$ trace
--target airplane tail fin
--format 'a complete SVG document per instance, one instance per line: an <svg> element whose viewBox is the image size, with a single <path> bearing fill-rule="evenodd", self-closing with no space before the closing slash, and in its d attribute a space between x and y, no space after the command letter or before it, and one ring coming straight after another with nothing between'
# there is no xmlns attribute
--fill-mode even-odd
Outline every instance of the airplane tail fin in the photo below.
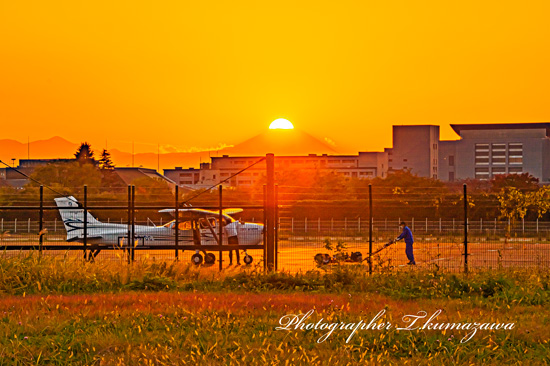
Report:
<svg viewBox="0 0 550 366"><path fill-rule="evenodd" d="M84 219L84 211L74 197L70 196L71 197L62 197L54 199L58 208L64 208L59 210L62 219L67 233L67 241L74 241L83 237ZM98 223L100 222L88 212L86 219L88 225Z"/></svg>

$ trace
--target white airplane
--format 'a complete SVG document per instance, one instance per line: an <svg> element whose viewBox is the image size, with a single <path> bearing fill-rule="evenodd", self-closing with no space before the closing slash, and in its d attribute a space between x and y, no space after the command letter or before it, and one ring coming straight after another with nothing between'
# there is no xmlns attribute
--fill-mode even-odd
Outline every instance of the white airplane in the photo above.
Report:
<svg viewBox="0 0 550 366"><path fill-rule="evenodd" d="M218 245L219 223L219 212L196 208L183 208L178 210L179 218L178 245L183 246L194 246L195 253L191 258L193 263L197 265L203 263L203 257L200 252L205 254L205 263L210 264L214 263L216 259L214 253L207 253L207 246ZM230 216L243 211L242 209L227 209L222 211L222 222L223 232L222 244L259 245L263 239L263 224L247 223L235 220ZM88 212L87 217L87 243L109 245L120 248L129 248L129 226L125 224L110 223L100 222ZM161 226L134 225L135 247L144 247L154 249L155 246L175 246L175 219ZM84 242L84 212L82 207L73 196L54 199L58 207L70 207L75 209L59 209L67 234L67 242ZM245 252L244 261L247 265L252 263L252 257ZM175 209L165 209L158 212L176 214ZM95 257L100 251L91 254ZM200 246L205 248L196 248Z"/></svg>

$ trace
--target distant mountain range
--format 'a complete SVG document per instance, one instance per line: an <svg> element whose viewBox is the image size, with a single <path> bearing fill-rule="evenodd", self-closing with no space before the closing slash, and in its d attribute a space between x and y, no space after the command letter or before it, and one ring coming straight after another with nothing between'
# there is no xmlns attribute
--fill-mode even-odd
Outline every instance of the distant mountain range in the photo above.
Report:
<svg viewBox="0 0 550 366"><path fill-rule="evenodd" d="M318 154L333 154L338 152L328 143L321 141L305 132L298 130L269 130L232 147L223 148L218 151L208 151L181 153L136 153L133 158L134 166L140 166L156 169L159 161L161 169L172 168L176 166L189 167L198 167L200 162L209 162L211 156L235 155L264 155L269 152L278 155L304 155L313 153ZM16 158L16 165L19 159L26 159L29 151L31 159L71 158L80 144L71 142L61 137L56 136L49 139L30 142L30 151L28 144L10 139L0 139L0 159L8 164L12 164L12 158ZM132 165L132 153L114 149L108 149L116 166L124 167ZM102 148L93 147L96 156L100 155Z"/></svg>

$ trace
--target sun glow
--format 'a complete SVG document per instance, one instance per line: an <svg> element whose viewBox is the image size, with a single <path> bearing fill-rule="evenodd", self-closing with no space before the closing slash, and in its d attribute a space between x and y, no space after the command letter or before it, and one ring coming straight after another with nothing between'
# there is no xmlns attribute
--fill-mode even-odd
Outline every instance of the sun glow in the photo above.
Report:
<svg viewBox="0 0 550 366"><path fill-rule="evenodd" d="M269 129L294 129L294 128L293 124L289 121L283 118L280 118L275 120L270 124Z"/></svg>

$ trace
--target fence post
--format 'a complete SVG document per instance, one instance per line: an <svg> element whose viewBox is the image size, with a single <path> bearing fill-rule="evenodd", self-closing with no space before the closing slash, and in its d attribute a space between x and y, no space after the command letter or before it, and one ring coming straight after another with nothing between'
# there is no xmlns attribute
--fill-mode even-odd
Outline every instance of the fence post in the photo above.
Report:
<svg viewBox="0 0 550 366"><path fill-rule="evenodd" d="M439 231L441 234L442 228L442 220L440 216L439 221Z"/></svg>
<svg viewBox="0 0 550 366"><path fill-rule="evenodd" d="M54 232L58 231L57 230L57 218L54 218Z"/></svg>
<svg viewBox="0 0 550 366"><path fill-rule="evenodd" d="M175 186L175 242L174 240L175 248L175 260L178 261L179 259L179 201L179 186L177 183Z"/></svg>
<svg viewBox="0 0 550 366"><path fill-rule="evenodd" d="M4 229L4 220L5 219L1 218L1 229L2 233Z"/></svg>
<svg viewBox="0 0 550 366"><path fill-rule="evenodd" d="M128 185L128 194L127 213L128 219L127 223L128 227L127 240L128 263L130 263L131 259L130 250L130 246L132 229L131 228L132 222L131 211L132 213L131 206L131 196L132 198L131 191L131 185Z"/></svg>
<svg viewBox="0 0 550 366"><path fill-rule="evenodd" d="M131 261L134 262L135 256L135 187L136 186L132 185L131 190L131 218L132 222L131 231L131 237L132 241L131 250Z"/></svg>
<svg viewBox="0 0 550 366"><path fill-rule="evenodd" d="M223 214L223 187L220 183L219 188L219 214L218 231L218 235L219 241L218 239L219 251L219 270L221 273L222 269L222 260L223 252L221 246L223 243L223 232L222 228ZM232 252L230 248L229 253L229 255L232 256ZM237 248L236 255L239 255L238 250ZM228 240L228 245L229 243L229 238Z"/></svg>
<svg viewBox="0 0 550 366"><path fill-rule="evenodd" d="M14 233L17 233L17 218L15 218L14 221Z"/></svg>
<svg viewBox="0 0 550 366"><path fill-rule="evenodd" d="M39 221L39 253L42 254L43 238L44 233L43 232L43 185L40 185L39 191L40 193L40 200Z"/></svg>
<svg viewBox="0 0 550 366"><path fill-rule="evenodd" d="M267 198L266 196L267 208L266 206L267 212L267 253L266 252L267 267L268 271L273 271L275 268L275 227L276 223L275 194L274 156L275 155L271 153L266 155L266 178L267 183L266 188Z"/></svg>
<svg viewBox="0 0 550 366"><path fill-rule="evenodd" d="M369 275L372 275L372 246L373 248L372 231L372 186L373 185L369 184Z"/></svg>
<svg viewBox="0 0 550 366"><path fill-rule="evenodd" d="M483 221L481 217L480 219L480 233L484 232L483 231Z"/></svg>
<svg viewBox="0 0 550 366"><path fill-rule="evenodd" d="M31 220L29 217L28 222L28 233L30 233L31 229L30 231L31 224Z"/></svg>
<svg viewBox="0 0 550 366"><path fill-rule="evenodd" d="M536 224L536 232L538 235L539 231L539 220L537 217Z"/></svg>
<svg viewBox="0 0 550 366"><path fill-rule="evenodd" d="M525 222L523 217L522 219L522 234L526 233L525 232Z"/></svg>
<svg viewBox="0 0 550 366"><path fill-rule="evenodd" d="M291 233L294 234L294 217L292 217L291 220Z"/></svg>
<svg viewBox="0 0 550 366"><path fill-rule="evenodd" d="M468 273L468 214L467 209L468 211L467 190L467 185L465 184L463 185L464 195L464 269L465 273Z"/></svg>
<svg viewBox="0 0 550 366"><path fill-rule="evenodd" d="M358 218L358 231L360 234L361 230L361 220L359 216Z"/></svg>
<svg viewBox="0 0 550 366"><path fill-rule="evenodd" d="M278 244L280 225L279 209L278 200L278 184L275 184L274 195L274 199L275 209L274 207L276 222L278 223L275 229L275 244L274 248L275 254L275 269L277 272L278 268Z"/></svg>
<svg viewBox="0 0 550 366"><path fill-rule="evenodd" d="M415 227L414 216L412 219L412 230L414 233Z"/></svg>
<svg viewBox="0 0 550 366"><path fill-rule="evenodd" d="M318 218L318 232L322 231L321 230L321 220L322 219Z"/></svg>
<svg viewBox="0 0 550 366"><path fill-rule="evenodd" d="M428 218L426 218L426 232L428 232Z"/></svg>
<svg viewBox="0 0 550 366"><path fill-rule="evenodd" d="M304 226L304 230L306 234L308 230L307 225L307 217L305 217Z"/></svg>
<svg viewBox="0 0 550 366"><path fill-rule="evenodd" d="M263 188L263 204L264 208L263 213L263 222L264 226L263 235L263 255L264 271L267 271L268 267L267 266L267 187L264 183Z"/></svg>
<svg viewBox="0 0 550 366"><path fill-rule="evenodd" d="M84 228L82 229L84 230L83 235L84 257L84 260L88 259L87 258L87 185L84 185L84 195L83 214L84 218L83 219Z"/></svg>

